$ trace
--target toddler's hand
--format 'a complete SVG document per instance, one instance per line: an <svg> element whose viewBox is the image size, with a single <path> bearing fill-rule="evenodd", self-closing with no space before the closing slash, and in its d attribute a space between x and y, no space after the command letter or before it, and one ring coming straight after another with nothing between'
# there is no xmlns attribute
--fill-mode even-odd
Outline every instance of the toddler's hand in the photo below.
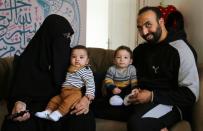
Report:
<svg viewBox="0 0 203 131"><path fill-rule="evenodd" d="M112 92L113 94L117 94L121 93L121 88L120 90L117 86L116 88L114 88Z"/></svg>

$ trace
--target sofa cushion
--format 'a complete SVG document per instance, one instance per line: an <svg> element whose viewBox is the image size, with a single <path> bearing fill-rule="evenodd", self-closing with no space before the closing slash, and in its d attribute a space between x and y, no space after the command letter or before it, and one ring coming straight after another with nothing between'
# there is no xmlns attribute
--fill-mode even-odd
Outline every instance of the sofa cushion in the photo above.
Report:
<svg viewBox="0 0 203 131"><path fill-rule="evenodd" d="M113 120L109 120L97 118L96 121L97 125L96 123L96 127L97 131L112 131L112 129L116 131L127 131L127 126L126 122L115 121ZM186 121L182 121L178 122L174 127L173 125L173 128L169 130L171 131L191 131L191 129L190 124Z"/></svg>
<svg viewBox="0 0 203 131"><path fill-rule="evenodd" d="M132 108L129 106L111 106L109 103L109 99L106 97L102 97L104 98L96 99L95 99L91 105L91 109L93 112L95 116L95 117L104 119L120 121L126 121L131 113Z"/></svg>

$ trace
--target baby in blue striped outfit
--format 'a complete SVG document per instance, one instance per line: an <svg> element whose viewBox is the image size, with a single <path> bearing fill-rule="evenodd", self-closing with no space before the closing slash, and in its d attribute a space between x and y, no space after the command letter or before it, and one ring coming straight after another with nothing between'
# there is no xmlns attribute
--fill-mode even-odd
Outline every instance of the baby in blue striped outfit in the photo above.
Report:
<svg viewBox="0 0 203 131"><path fill-rule="evenodd" d="M58 121L61 117L69 113L71 109L82 97L82 93L81 89L82 87L86 87L85 93L85 97L90 101L94 99L95 95L95 85L93 73L89 66L88 65L89 61L88 52L86 47L81 45L79 45L72 48L71 57L71 64L68 69L68 71L66 75L66 79L64 83L62 84L61 93L58 95L53 97L49 102L45 110L44 111L35 113L35 117L36 116L40 118L46 119L54 121ZM88 113L88 109L87 112L85 113Z"/></svg>

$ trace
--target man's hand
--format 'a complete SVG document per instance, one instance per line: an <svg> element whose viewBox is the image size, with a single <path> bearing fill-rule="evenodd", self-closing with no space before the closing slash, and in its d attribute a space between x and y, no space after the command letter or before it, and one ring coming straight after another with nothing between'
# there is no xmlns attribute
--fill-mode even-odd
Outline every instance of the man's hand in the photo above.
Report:
<svg viewBox="0 0 203 131"><path fill-rule="evenodd" d="M18 113L22 111L25 111L26 109L26 104L25 103L21 101L17 101L14 106L13 111L12 109L12 114ZM17 121L25 121L29 119L30 117L30 113L28 112L24 114L23 115L18 117L12 120Z"/></svg>
<svg viewBox="0 0 203 131"><path fill-rule="evenodd" d="M135 88L132 92L134 91L135 93L133 95L129 96L129 102L134 104L138 104L147 103L151 101L152 97L152 92L147 90L136 89L135 91Z"/></svg>
<svg viewBox="0 0 203 131"><path fill-rule="evenodd" d="M71 107L71 109L75 109L69 113L71 114L75 114L78 115L83 114L87 114L89 111L89 106L90 102L86 96L83 96L82 98Z"/></svg>
<svg viewBox="0 0 203 131"><path fill-rule="evenodd" d="M169 130L165 127L166 128L163 128L159 131L167 131Z"/></svg>

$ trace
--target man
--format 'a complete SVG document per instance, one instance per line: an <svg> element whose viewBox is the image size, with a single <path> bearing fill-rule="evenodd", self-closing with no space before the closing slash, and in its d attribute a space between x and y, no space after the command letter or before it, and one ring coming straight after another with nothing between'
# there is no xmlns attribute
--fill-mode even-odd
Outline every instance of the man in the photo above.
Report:
<svg viewBox="0 0 203 131"><path fill-rule="evenodd" d="M132 95L129 96L129 102L133 104L134 109L132 114L128 122L128 131L155 131L166 130L173 126L177 122L184 118L185 109L191 109L194 103L197 101L199 93L199 81L197 69L195 61L194 56L191 50L183 40L179 39L175 39L175 37L167 31L164 24L164 20L161 13L158 8L154 7L144 7L139 11L137 21L137 27L140 35L147 41L135 48L133 52L134 57L134 61L133 65L137 68L138 87L132 91Z"/></svg>

